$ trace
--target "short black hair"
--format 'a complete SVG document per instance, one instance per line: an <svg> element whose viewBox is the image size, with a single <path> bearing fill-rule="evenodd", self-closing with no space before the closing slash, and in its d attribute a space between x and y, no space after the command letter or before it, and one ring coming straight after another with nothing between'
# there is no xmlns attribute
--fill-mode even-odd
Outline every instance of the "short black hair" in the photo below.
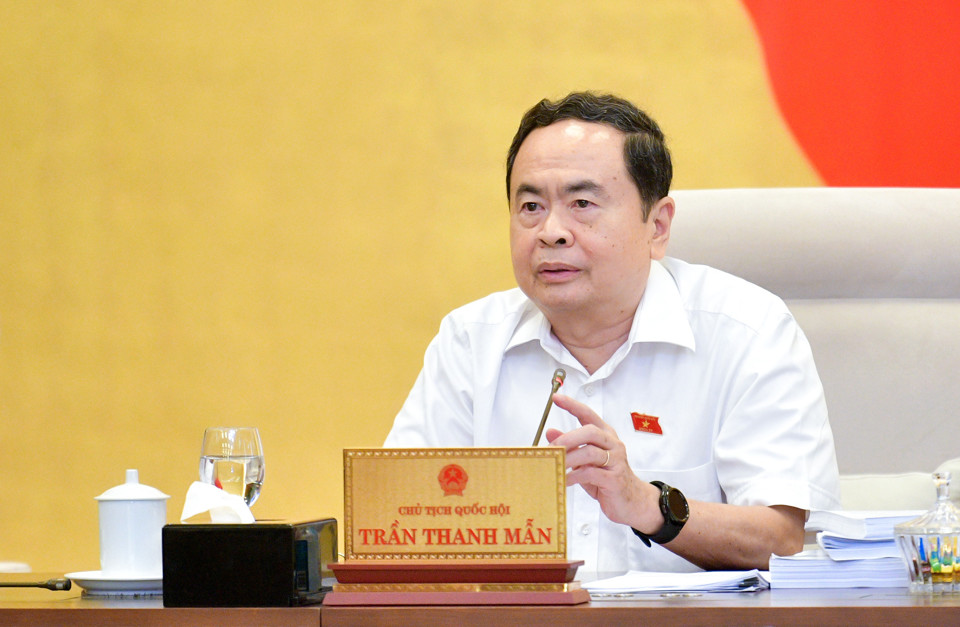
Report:
<svg viewBox="0 0 960 627"><path fill-rule="evenodd" d="M509 202L512 168L521 145L532 131L565 119L575 119L609 125L625 133L624 156L626 168L637 186L643 203L643 219L647 218L650 210L657 201L668 195L672 178L672 160L662 132L658 125L650 116L627 100L610 94L595 94L591 92L574 92L557 101L542 100L525 113L508 152L506 167L507 196Z"/></svg>

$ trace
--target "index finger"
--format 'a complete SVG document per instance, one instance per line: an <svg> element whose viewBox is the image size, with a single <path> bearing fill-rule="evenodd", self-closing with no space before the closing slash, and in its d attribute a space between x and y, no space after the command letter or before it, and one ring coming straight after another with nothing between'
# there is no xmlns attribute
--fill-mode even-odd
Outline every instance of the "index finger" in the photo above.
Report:
<svg viewBox="0 0 960 627"><path fill-rule="evenodd" d="M553 400L555 405L565 410L577 418L581 425L594 425L603 430L607 429L607 425L603 419L587 405L568 396L563 394L553 394Z"/></svg>
<svg viewBox="0 0 960 627"><path fill-rule="evenodd" d="M619 441L615 430L611 427L593 410L587 405L565 395L554 394L555 405L569 412L579 420L581 427L564 433L554 430L549 434L555 436L550 442L553 446L562 446L566 448L569 461L571 454L589 444L607 454L609 462L609 452Z"/></svg>
<svg viewBox="0 0 960 627"><path fill-rule="evenodd" d="M602 448L608 448L614 441L618 440L615 430L611 427L593 410L589 406L566 395L554 394L555 405L567 411L576 417L582 426L566 433L556 440L552 444L565 446L569 449L579 447L589 443Z"/></svg>

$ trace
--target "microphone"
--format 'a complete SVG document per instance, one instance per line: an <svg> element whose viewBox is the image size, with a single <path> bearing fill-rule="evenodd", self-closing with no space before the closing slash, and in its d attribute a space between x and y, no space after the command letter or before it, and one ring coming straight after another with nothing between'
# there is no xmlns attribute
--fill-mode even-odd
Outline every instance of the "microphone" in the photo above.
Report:
<svg viewBox="0 0 960 627"><path fill-rule="evenodd" d="M28 582L0 582L0 587L35 587L57 591L71 590L72 583L70 579L61 578L59 579L50 579L46 581Z"/></svg>
<svg viewBox="0 0 960 627"><path fill-rule="evenodd" d="M558 390L564 382L566 373L562 368L557 368L553 374L551 385L551 392L547 402L534 440L532 446L538 446L547 418L553 403L553 396Z"/></svg>

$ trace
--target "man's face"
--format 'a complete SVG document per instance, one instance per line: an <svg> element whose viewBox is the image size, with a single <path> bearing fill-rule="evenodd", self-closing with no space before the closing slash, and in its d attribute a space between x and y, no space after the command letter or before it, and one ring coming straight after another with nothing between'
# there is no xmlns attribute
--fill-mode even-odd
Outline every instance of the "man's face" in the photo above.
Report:
<svg viewBox="0 0 960 627"><path fill-rule="evenodd" d="M513 267L518 285L555 325L562 316L572 314L588 322L621 319L632 315L644 290L652 259L663 258L674 206L669 198L659 201L644 223L640 194L626 168L623 155L624 134L611 126L577 120L563 120L531 132L521 145L513 165L510 195L510 236Z"/></svg>

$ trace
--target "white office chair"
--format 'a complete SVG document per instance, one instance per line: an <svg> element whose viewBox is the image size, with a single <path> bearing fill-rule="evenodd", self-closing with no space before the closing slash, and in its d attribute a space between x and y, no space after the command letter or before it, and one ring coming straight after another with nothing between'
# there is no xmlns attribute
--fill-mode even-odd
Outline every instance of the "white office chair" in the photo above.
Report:
<svg viewBox="0 0 960 627"><path fill-rule="evenodd" d="M954 382L960 370L960 308L960 189L836 188L681 190L673 193L677 207L668 254L695 263L705 263L755 282L784 298L809 339L826 394L841 474L856 476L862 473L897 473L906 492L923 491L929 480L928 469L960 454L955 412L960 405L960 387ZM954 476L954 494L960 492L960 476ZM870 485L866 475L850 485ZM933 496L919 498L926 509Z"/></svg>
<svg viewBox="0 0 960 627"><path fill-rule="evenodd" d="M882 473L841 475L840 481L841 491L841 502L844 509L855 510L882 510L905 509L929 510L937 497L931 473L919 472L904 472L902 473ZM960 458L954 458L941 464L934 472L951 472L951 500L960 508Z"/></svg>
<svg viewBox="0 0 960 627"><path fill-rule="evenodd" d="M678 204L668 254L687 261L715 266L758 284L785 298L810 342L826 394L841 475L841 499L844 509L929 509L935 500L932 466L948 458L938 469L952 471L951 498L960 504L960 463L955 412L960 405L960 387L955 382L960 365L960 248L956 243L960 227L960 189L836 188L767 189L680 190L672 194Z"/></svg>

